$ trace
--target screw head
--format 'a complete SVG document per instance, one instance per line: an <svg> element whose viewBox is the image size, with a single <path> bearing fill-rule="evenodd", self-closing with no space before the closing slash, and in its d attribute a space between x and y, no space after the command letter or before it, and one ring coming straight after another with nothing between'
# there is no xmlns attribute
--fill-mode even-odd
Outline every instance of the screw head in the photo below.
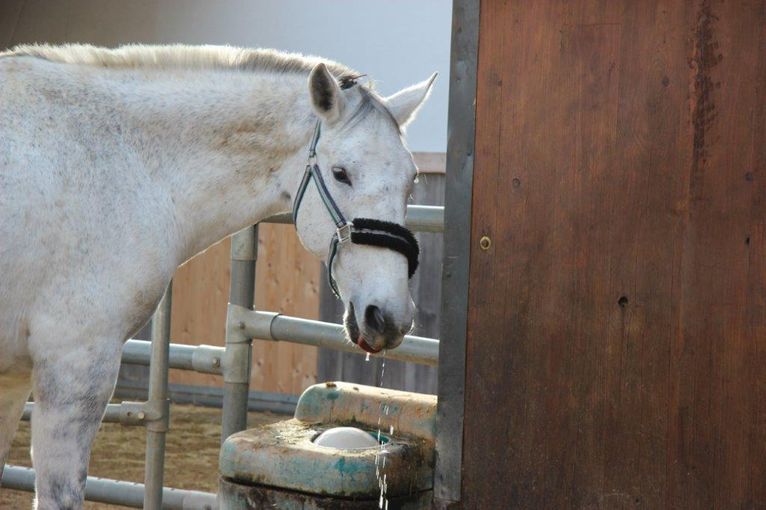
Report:
<svg viewBox="0 0 766 510"><path fill-rule="evenodd" d="M486 251L490 249L492 243L490 238L488 236L484 236L480 238L479 244L480 248L484 251Z"/></svg>

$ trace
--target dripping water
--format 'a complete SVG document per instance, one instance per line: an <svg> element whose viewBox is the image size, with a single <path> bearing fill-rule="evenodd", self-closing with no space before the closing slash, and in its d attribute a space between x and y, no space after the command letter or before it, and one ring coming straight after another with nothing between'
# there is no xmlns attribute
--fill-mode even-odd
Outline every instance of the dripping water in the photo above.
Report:
<svg viewBox="0 0 766 510"><path fill-rule="evenodd" d="M383 404L378 420L378 424L377 439L381 450L376 455L375 459L376 469L376 476L380 487L379 502L379 509L384 510L388 510L388 499L386 498L387 488L387 477L385 472L386 458L386 443L381 441L381 423L383 416L388 416L390 408L388 404ZM384 379L386 359L386 352L384 349L382 357L380 378L378 384L382 389ZM393 434L393 425L389 429L389 434Z"/></svg>

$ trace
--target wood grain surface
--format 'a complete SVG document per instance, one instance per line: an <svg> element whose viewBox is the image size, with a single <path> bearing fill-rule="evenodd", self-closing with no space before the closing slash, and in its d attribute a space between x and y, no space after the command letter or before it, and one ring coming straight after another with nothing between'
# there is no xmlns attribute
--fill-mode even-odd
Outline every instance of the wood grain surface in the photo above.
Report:
<svg viewBox="0 0 766 510"><path fill-rule="evenodd" d="M481 7L467 358L463 496L463 508L766 508L766 280L764 227L766 190L766 9L763 2L559 1L483 1ZM483 235L492 240L489 250L478 248Z"/></svg>
<svg viewBox="0 0 766 510"><path fill-rule="evenodd" d="M226 316L230 278L230 243L227 238L180 267L174 279L171 338L174 343L224 345ZM302 248L291 225L262 224L259 228L259 249L256 270L256 305L259 310L275 311L304 318L317 319L319 306L318 285L320 262ZM253 364L251 374L251 390L292 394L299 394L307 387L316 382L317 364L317 348L288 343L255 340L253 344ZM223 386L222 377L185 371L171 370L170 383L216 386Z"/></svg>

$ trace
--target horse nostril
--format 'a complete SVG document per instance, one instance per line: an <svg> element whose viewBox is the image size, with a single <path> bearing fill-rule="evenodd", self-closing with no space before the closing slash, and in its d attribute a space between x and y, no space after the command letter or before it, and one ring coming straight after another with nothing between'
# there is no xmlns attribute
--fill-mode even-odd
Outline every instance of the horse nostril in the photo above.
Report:
<svg viewBox="0 0 766 510"><path fill-rule="evenodd" d="M386 329L386 322L384 316L382 312L378 307L373 305L369 305L365 311L365 321L367 326L379 334L384 334Z"/></svg>

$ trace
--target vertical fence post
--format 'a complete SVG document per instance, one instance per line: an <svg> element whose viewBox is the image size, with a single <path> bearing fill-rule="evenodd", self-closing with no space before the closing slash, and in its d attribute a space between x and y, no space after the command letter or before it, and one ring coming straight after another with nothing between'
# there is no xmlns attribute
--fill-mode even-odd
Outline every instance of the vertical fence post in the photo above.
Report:
<svg viewBox="0 0 766 510"><path fill-rule="evenodd" d="M152 319L151 334L152 343L151 348L148 400L145 407L145 414L147 435L145 465L145 476L144 509L153 510L160 510L162 506L162 499L165 447L165 435L168 429L169 419L168 377L172 293L172 281L167 288Z"/></svg>
<svg viewBox="0 0 766 510"><path fill-rule="evenodd" d="M243 326L234 319L230 308L227 316L226 333L226 340L223 370L224 376L224 391L222 417L222 442L230 435L247 428L247 409L251 364L252 340L243 334ZM257 255L258 233L257 225L247 228L232 236L231 245L231 268L230 305L253 309L254 301L255 268Z"/></svg>

